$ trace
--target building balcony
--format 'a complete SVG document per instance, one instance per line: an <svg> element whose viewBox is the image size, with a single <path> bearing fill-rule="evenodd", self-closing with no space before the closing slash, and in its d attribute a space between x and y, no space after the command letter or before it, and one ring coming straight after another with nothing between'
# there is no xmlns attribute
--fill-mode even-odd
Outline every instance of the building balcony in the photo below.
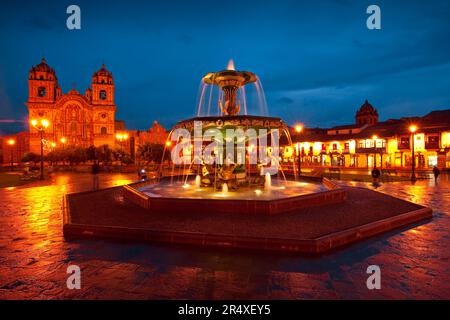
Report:
<svg viewBox="0 0 450 320"><path fill-rule="evenodd" d="M430 150L440 149L439 142L426 142L425 145L425 149Z"/></svg>
<svg viewBox="0 0 450 320"><path fill-rule="evenodd" d="M401 143L398 144L398 149L401 150L410 150L411 148L410 149L410 144L408 143L399 144Z"/></svg>
<svg viewBox="0 0 450 320"><path fill-rule="evenodd" d="M357 147L355 150L356 153L363 154L383 153L385 153L387 152L386 147L373 147L365 148Z"/></svg>

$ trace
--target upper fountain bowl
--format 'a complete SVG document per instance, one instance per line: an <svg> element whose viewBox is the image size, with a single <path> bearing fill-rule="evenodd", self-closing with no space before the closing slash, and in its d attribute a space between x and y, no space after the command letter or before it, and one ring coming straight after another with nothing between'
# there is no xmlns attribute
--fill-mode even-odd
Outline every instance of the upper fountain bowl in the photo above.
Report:
<svg viewBox="0 0 450 320"><path fill-rule="evenodd" d="M217 85L222 88L229 86L240 87L250 83L256 82L257 78L255 74L251 72L246 71L226 70L217 72L213 72L206 74L203 78L203 83Z"/></svg>

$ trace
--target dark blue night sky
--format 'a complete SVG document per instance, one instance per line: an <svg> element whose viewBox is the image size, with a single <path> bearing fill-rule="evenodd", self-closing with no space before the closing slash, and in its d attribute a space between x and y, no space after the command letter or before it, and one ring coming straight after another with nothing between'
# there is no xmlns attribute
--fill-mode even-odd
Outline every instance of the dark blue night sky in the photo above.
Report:
<svg viewBox="0 0 450 320"><path fill-rule="evenodd" d="M74 86L82 93L90 83L92 74L104 63L115 74L117 118L126 120L128 128L146 129L155 119L169 127L177 121L194 115L199 83L206 72L224 69L229 58L233 58L237 68L252 71L259 75L263 83L271 115L283 117L290 124L300 120L307 126L329 126L353 122L356 109L367 99L379 110L381 119L425 114L432 110L450 108L450 1L349 1L345 0L323 1L161 1L157 2L109 1L14 1L0 6L0 119L26 119L27 79L28 70L45 56L49 65L55 69L64 93ZM82 31L69 31L66 27L66 6L78 3L82 12ZM382 30L367 30L366 25L366 7L371 4L380 5L382 12ZM11 124L0 123L3 130Z"/></svg>

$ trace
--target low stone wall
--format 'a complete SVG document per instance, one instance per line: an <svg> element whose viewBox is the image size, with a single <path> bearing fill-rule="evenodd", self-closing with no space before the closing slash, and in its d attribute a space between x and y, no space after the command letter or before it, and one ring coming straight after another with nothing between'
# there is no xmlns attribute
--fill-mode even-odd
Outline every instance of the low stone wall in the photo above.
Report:
<svg viewBox="0 0 450 320"><path fill-rule="evenodd" d="M385 232L391 230L397 229L422 220L432 218L432 211L428 208L423 208L417 210L386 219L338 232L332 233L322 237L314 239L298 239L255 237L239 236L220 234L212 234L196 232L169 231L107 226L95 226L75 224L64 224L64 236L70 236L94 238L108 238L135 241L204 246L252 249L290 252L318 254L362 240Z"/></svg>
<svg viewBox="0 0 450 320"><path fill-rule="evenodd" d="M123 187L123 194L124 198L137 205L144 208L149 209L150 207L150 197L146 195L127 185L126 185L124 186Z"/></svg>

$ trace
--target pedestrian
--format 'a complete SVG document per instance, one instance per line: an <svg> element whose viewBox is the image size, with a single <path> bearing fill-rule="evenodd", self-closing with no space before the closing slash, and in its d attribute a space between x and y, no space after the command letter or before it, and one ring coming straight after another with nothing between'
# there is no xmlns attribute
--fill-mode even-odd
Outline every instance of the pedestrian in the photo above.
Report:
<svg viewBox="0 0 450 320"><path fill-rule="evenodd" d="M433 172L435 180L436 182L440 174L440 169L436 166L433 167Z"/></svg>
<svg viewBox="0 0 450 320"><path fill-rule="evenodd" d="M100 167L96 161L92 166L93 182L93 190L98 190L99 188L99 181L98 174L100 170Z"/></svg>

